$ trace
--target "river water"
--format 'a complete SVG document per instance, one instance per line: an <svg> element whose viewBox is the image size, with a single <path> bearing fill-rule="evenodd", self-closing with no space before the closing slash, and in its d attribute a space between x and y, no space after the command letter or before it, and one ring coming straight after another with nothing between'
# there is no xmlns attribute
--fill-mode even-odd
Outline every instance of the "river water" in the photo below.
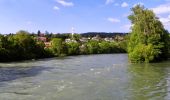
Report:
<svg viewBox="0 0 170 100"><path fill-rule="evenodd" d="M105 55L92 55L78 56L74 56L59 58L46 59L35 61L30 61L7 63L0 63L0 100L170 100L170 61L160 63L144 64L132 64L128 63L127 54L107 54Z"/></svg>

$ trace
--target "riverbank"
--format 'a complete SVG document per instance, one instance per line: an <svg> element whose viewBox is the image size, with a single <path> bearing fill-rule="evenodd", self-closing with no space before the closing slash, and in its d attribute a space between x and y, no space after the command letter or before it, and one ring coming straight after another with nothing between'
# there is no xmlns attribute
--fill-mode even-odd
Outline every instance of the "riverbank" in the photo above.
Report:
<svg viewBox="0 0 170 100"><path fill-rule="evenodd" d="M0 58L0 62L4 62L17 61L35 59L46 58L53 57L64 56L77 55L96 54L103 54L108 53L106 54L113 53L125 53L127 44L126 45L126 40L122 40L123 38L122 39L121 37L121 41L115 41L112 39L108 41L103 38L98 37L90 38L91 39L85 38L87 39L82 38L78 37L75 33L75 38L66 39L60 38L51 38L47 39L45 36L41 37L36 37L28 32L24 31L20 31L15 34L4 35L0 35ZM48 42L48 46L47 46L46 42ZM86 40L84 41L82 41L82 39ZM120 38L119 36L118 40Z"/></svg>

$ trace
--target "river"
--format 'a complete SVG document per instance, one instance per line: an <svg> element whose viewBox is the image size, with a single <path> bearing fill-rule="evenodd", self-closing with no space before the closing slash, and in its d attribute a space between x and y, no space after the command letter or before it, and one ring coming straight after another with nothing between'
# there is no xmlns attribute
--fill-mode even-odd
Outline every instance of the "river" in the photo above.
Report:
<svg viewBox="0 0 170 100"><path fill-rule="evenodd" d="M160 63L144 64L130 64L126 54L106 54L104 55L93 55L77 56L73 56L60 58L42 59L44 60L32 61L16 62L8 63L0 63L0 100L166 100L170 99L170 61Z"/></svg>

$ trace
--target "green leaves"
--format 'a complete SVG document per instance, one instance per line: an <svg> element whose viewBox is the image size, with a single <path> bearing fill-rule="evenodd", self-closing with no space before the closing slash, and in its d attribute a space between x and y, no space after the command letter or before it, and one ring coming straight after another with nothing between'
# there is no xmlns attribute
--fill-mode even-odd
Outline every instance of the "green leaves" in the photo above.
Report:
<svg viewBox="0 0 170 100"><path fill-rule="evenodd" d="M68 49L68 55L76 55L80 54L80 49L79 48L80 44L76 42L71 42L66 44Z"/></svg>
<svg viewBox="0 0 170 100"><path fill-rule="evenodd" d="M17 34L13 34L5 36L1 35L0 36L0 62L5 61L11 61L20 60L33 59L47 57L49 56L46 52L44 48L44 43L36 42L35 38L32 37L28 32L24 31L21 31L17 32Z"/></svg>
<svg viewBox="0 0 170 100"><path fill-rule="evenodd" d="M169 58L167 57L168 49L168 42L167 44L168 38L167 38L168 33L164 28L162 24L151 10L146 9L142 6L138 5L133 8L132 9L132 14L128 17L131 22L133 25L132 30L132 34L131 32L130 37L128 45L128 51L131 62L151 62L165 59Z"/></svg>
<svg viewBox="0 0 170 100"><path fill-rule="evenodd" d="M62 46L62 39L56 38L55 37L52 41L52 50L54 54L59 56L61 54Z"/></svg>

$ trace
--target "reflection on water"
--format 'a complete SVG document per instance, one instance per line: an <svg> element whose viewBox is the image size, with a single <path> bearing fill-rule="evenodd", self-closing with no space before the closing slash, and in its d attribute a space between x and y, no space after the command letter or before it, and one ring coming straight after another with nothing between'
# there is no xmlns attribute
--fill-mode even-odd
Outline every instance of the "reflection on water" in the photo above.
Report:
<svg viewBox="0 0 170 100"><path fill-rule="evenodd" d="M170 62L166 62L153 64L132 64L128 63L126 54L110 54L106 55L97 55L77 56L73 57L57 58L35 61L16 63L4 64L0 64L0 100L149 100L167 100L170 98L169 93L170 88L169 87Z"/></svg>
<svg viewBox="0 0 170 100"><path fill-rule="evenodd" d="M128 91L132 93L130 97L131 100L149 100L147 99L154 100L161 100L168 99L169 91L168 93L169 83L169 79L168 79L170 71L170 63L166 62L162 63L148 64L133 64L128 67L128 69L130 73L131 77L129 89L131 89Z"/></svg>

